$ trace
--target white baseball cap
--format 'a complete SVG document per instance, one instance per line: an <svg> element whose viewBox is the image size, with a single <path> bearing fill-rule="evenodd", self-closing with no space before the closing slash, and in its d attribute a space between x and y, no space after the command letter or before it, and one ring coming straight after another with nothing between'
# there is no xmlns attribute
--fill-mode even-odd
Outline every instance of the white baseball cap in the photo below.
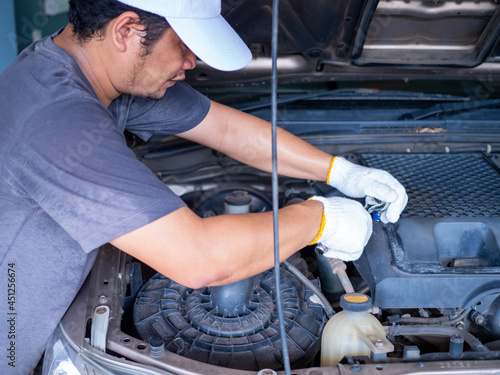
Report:
<svg viewBox="0 0 500 375"><path fill-rule="evenodd" d="M117 0L127 5L162 16L166 19L173 29L190 50L208 65L218 70L229 71L241 69L250 62L252 55L249 49L233 29L221 15L221 0Z"/></svg>

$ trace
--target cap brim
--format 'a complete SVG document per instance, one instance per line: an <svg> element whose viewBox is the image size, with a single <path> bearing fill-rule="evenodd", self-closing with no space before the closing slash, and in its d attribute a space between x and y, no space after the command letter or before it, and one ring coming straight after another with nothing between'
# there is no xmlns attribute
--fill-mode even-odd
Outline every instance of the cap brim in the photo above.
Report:
<svg viewBox="0 0 500 375"><path fill-rule="evenodd" d="M242 40L222 16L206 19L166 18L170 25L180 38L192 52L208 65L216 69L224 71L231 71L241 69L249 63L252 57L251 52Z"/></svg>

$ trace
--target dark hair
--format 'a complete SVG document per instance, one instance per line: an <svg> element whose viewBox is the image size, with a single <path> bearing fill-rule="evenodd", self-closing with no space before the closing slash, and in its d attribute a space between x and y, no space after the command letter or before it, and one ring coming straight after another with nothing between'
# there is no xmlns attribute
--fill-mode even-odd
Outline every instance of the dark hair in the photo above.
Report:
<svg viewBox="0 0 500 375"><path fill-rule="evenodd" d="M142 36L142 43L145 48L145 53L147 56L155 42L159 39L170 26L164 17L126 5L116 0L69 0L70 8L68 14L68 20L73 26L73 30L74 34L81 42L85 42L94 37L102 38L104 29L110 21L126 11L132 11L138 14L140 19L140 24L146 27Z"/></svg>

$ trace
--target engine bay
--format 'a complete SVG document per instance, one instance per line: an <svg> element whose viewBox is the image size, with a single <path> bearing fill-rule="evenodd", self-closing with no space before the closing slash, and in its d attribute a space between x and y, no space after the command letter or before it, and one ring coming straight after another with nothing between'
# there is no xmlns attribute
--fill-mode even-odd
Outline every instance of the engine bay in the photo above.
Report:
<svg viewBox="0 0 500 375"><path fill-rule="evenodd" d="M348 264L345 271L357 295L366 296L369 302L369 314L380 326L384 335L366 334L359 345L369 348L360 355L348 352L339 359L341 366L373 366L379 373L394 374L388 365L419 364L437 361L500 359L500 206L500 156L493 152L475 151L451 153L361 152L347 153L345 157L356 163L386 170L400 180L407 189L410 201L397 224L384 224L374 219L373 234L361 258ZM173 372L188 368L194 373L246 374L267 369L270 374L281 370L283 366L275 302L275 280L271 271L231 285L193 290L180 285L107 245L100 253L96 269L92 271L89 296L95 296L94 308L88 310L88 325L92 326L97 308L105 302L111 308L106 350L111 353ZM331 367L321 367L322 335L328 322L345 310L343 285L326 260L313 246L308 246L282 264L281 288L291 365L297 375L314 368L326 375ZM205 217L227 213L227 204L243 199L249 213L271 210L270 177L266 174L210 153L218 162L177 174L166 171L157 173L198 215ZM340 196L340 192L321 183L280 177L280 207L304 200L313 195ZM336 333L334 341L341 343L353 338ZM151 157L147 162L154 164L159 160ZM199 148L200 153L211 152Z"/></svg>

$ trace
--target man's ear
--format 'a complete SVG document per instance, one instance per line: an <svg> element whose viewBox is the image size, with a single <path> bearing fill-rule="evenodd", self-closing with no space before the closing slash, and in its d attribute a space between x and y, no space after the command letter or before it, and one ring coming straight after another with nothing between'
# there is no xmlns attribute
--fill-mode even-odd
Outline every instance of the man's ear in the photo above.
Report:
<svg viewBox="0 0 500 375"><path fill-rule="evenodd" d="M121 52L125 52L130 49L135 50L142 45L141 42L142 38L141 35L144 29L144 26L140 24L140 18L136 12L128 11L123 13L112 21L109 26L108 33L110 35L113 45Z"/></svg>

